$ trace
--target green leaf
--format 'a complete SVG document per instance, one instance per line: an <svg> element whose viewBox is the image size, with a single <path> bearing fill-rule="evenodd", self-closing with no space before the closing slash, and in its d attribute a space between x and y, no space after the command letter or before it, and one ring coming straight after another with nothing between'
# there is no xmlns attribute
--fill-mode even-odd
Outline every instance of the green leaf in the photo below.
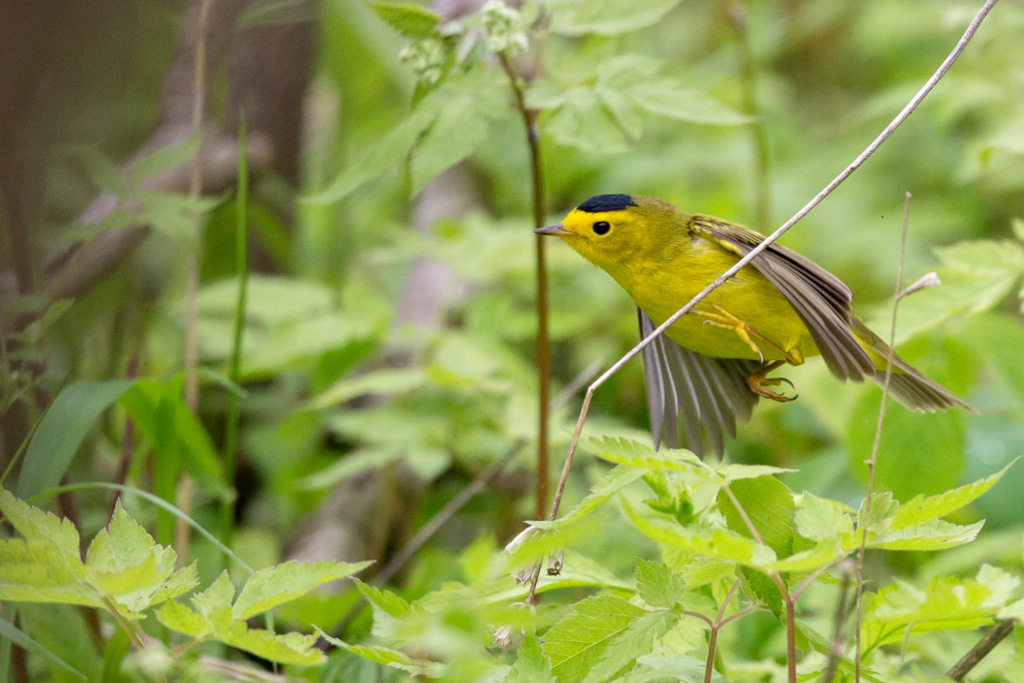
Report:
<svg viewBox="0 0 1024 683"><path fill-rule="evenodd" d="M620 490L639 479L645 474L645 470L635 468L619 466L609 470L605 477L593 486L590 493L585 497L567 514L553 522L541 521L533 521L530 525L542 529L561 529L578 522L586 518Z"/></svg>
<svg viewBox="0 0 1024 683"><path fill-rule="evenodd" d="M440 109L441 101L432 94L419 102L415 110L404 120L392 129L383 137L374 141L371 151L358 162L352 165L335 179L328 188L317 194L304 198L303 202L313 204L330 204L340 201L369 181L403 163L421 136L435 120Z"/></svg>
<svg viewBox="0 0 1024 683"><path fill-rule="evenodd" d="M276 634L266 630L250 628L245 621L233 619L229 608L219 607L214 609L210 617L216 639L229 645L246 651L268 660L282 664L315 665L322 663L325 658L324 654L314 647L317 639L317 635L307 635L297 632L291 632L284 634Z"/></svg>
<svg viewBox="0 0 1024 683"><path fill-rule="evenodd" d="M875 595L866 597L865 615L861 633L865 652L884 644L902 642L908 635L939 630L973 629L991 623L992 619L1004 606L1020 580L992 567L983 566L975 579L963 579L956 577L942 577L932 580L924 591L901 582L884 588Z"/></svg>
<svg viewBox="0 0 1024 683"><path fill-rule="evenodd" d="M412 153L411 166L412 192L416 193L429 181L443 171L469 156L486 141L493 112L502 110L494 108L499 102L493 80L487 77L483 71L472 73L460 80L454 77L448 80L437 93L442 100L438 115Z"/></svg>
<svg viewBox="0 0 1024 683"><path fill-rule="evenodd" d="M552 4L551 31L565 35L582 36L591 34L612 35L632 31L653 25L659 21L670 11L679 4L680 0L646 0L642 4L628 0L603 0L599 3L582 0L560 0Z"/></svg>
<svg viewBox="0 0 1024 683"><path fill-rule="evenodd" d="M341 379L313 398L306 404L309 409L320 409L334 406L358 397L367 395L388 396L406 394L427 384L426 374L422 368L384 368L356 376Z"/></svg>
<svg viewBox="0 0 1024 683"><path fill-rule="evenodd" d="M675 572L667 564L638 558L635 578L639 595L650 606L656 608L673 608L681 597L686 586L683 576Z"/></svg>
<svg viewBox="0 0 1024 683"><path fill-rule="evenodd" d="M1015 459L998 472L986 478L934 496L926 496L920 494L904 504L897 510L890 523L891 529L902 529L947 515L969 504L989 490L1019 458Z"/></svg>
<svg viewBox="0 0 1024 683"><path fill-rule="evenodd" d="M936 494L954 487L960 479L965 458L965 421L962 411L949 411L938 413L914 413L888 400L875 471L875 490L891 491L896 498L906 500L920 493ZM847 430L850 463L860 478L866 479L865 461L870 458L881 397L881 391L864 392L849 418Z"/></svg>
<svg viewBox="0 0 1024 683"><path fill-rule="evenodd" d="M208 619L217 608L230 608L235 594L235 590L226 569L218 577L206 590L191 597L191 601L194 607Z"/></svg>
<svg viewBox="0 0 1024 683"><path fill-rule="evenodd" d="M674 119L693 123L726 126L748 125L753 119L734 110L701 91L682 87L674 80L667 78L645 79L637 83L624 92L633 104L649 112Z"/></svg>
<svg viewBox="0 0 1024 683"><path fill-rule="evenodd" d="M688 527L659 518L643 516L633 510L627 502L622 501L623 508L631 521L643 534L656 541L699 555L716 558L740 565L755 567L765 567L776 560L776 555L770 547L759 544L746 536L728 530Z"/></svg>
<svg viewBox="0 0 1024 683"><path fill-rule="evenodd" d="M87 680L86 675L77 670L58 656L37 642L4 618L0 617L0 637L6 638L29 653L38 656L63 669L80 680Z"/></svg>
<svg viewBox="0 0 1024 683"><path fill-rule="evenodd" d="M562 619L549 629L545 635L543 647L544 654L550 659L553 673L560 682L582 681L598 661L613 637L623 632L638 618L645 615L646 611L614 596L605 595L588 598L573 605L573 612Z"/></svg>
<svg viewBox="0 0 1024 683"><path fill-rule="evenodd" d="M132 386L132 380L112 380L95 382L78 382L68 385L58 394L40 422L26 451L16 490L19 498L28 499L59 484L72 459L85 437L100 415L116 400Z"/></svg>
<svg viewBox="0 0 1024 683"><path fill-rule="evenodd" d="M705 682L706 661L683 654L666 655L662 654L651 654L642 656L637 660L640 671L625 679L623 683L644 683L668 680L678 681L684 683L701 683ZM716 671L712 671L711 683L729 683L730 679Z"/></svg>
<svg viewBox="0 0 1024 683"><path fill-rule="evenodd" d="M441 16L413 3L376 1L370 3L370 8L382 19L403 36L414 39L420 39L425 38L433 34L441 20Z"/></svg>
<svg viewBox="0 0 1024 683"><path fill-rule="evenodd" d="M348 644L321 631L319 635L333 645L369 661L401 670L415 676L422 676L430 678L442 677L445 668L443 664L427 660L413 658L401 651L381 646L372 646Z"/></svg>
<svg viewBox="0 0 1024 683"><path fill-rule="evenodd" d="M535 635L527 635L517 653L517 659L510 671L506 683L554 683L551 664L545 656Z"/></svg>
<svg viewBox="0 0 1024 683"><path fill-rule="evenodd" d="M615 679L617 674L635 661L638 657L650 653L656 641L678 623L679 616L676 612L659 610L641 616L612 638L593 667L587 673L583 683L598 683Z"/></svg>
<svg viewBox="0 0 1024 683"><path fill-rule="evenodd" d="M983 526L984 521L964 526L950 523L940 520L932 520L923 523L900 529L892 529L880 532L876 535L869 535L868 547L892 550L908 550L931 551L955 547L973 541Z"/></svg>
<svg viewBox="0 0 1024 683"><path fill-rule="evenodd" d="M94 589L86 583L87 574L77 557L70 557L61 552L54 544L46 541L25 541L21 539L0 540L0 600L9 600L17 602L59 602L97 607L104 605Z"/></svg>
<svg viewBox="0 0 1024 683"><path fill-rule="evenodd" d="M327 582L347 577L369 566L372 562L349 563L339 562L323 562L303 563L292 561L257 571L249 577L232 606L232 614L237 619L245 619L268 610L280 604L294 599L314 588Z"/></svg>
<svg viewBox="0 0 1024 683"><path fill-rule="evenodd" d="M629 148L625 134L608 108L602 104L597 95L591 88L577 87L564 92L564 102L552 115L544 129L558 144L578 149L592 155L613 154L624 152Z"/></svg>
<svg viewBox="0 0 1024 683"><path fill-rule="evenodd" d="M79 535L73 523L66 518L62 519L22 501L5 489L0 489L0 510L14 528L28 540L43 543L52 543L57 551L73 563L79 561Z"/></svg>
<svg viewBox="0 0 1024 683"><path fill-rule="evenodd" d="M201 614L193 611L183 604L173 601L168 601L161 605L156 612L157 619L165 626L170 629L196 638L202 637L212 633L213 627L209 620Z"/></svg>
<svg viewBox="0 0 1024 683"><path fill-rule="evenodd" d="M118 499L110 523L94 537L87 552L86 565L92 571L113 573L142 564L151 557L157 561L157 565L169 575L173 569L176 561L176 555L172 549L159 546L142 526L133 520L126 512Z"/></svg>
<svg viewBox="0 0 1024 683"><path fill-rule="evenodd" d="M797 506L794 520L797 532L803 537L813 541L826 541L832 539L851 538L854 533L853 517L847 513L839 503L819 497L805 491L797 497Z"/></svg>
<svg viewBox="0 0 1024 683"><path fill-rule="evenodd" d="M357 579L352 580L357 589L374 607L391 616L401 618L407 615L411 610L410 604L395 593L371 585Z"/></svg>
<svg viewBox="0 0 1024 683"><path fill-rule="evenodd" d="M992 368L991 377L994 382L1005 385L1017 400L1018 404L1024 406L1024 366L1020 362L1020 358L1024 356L1024 328L1015 317L999 313L989 313L972 319L965 324L963 334L958 338L973 351L975 356Z"/></svg>
<svg viewBox="0 0 1024 683"><path fill-rule="evenodd" d="M763 543L775 551L777 557L784 558L793 552L795 505L792 492L778 480L772 477L763 476L755 479L740 479L729 484L729 489L739 502ZM718 494L718 506L725 517L731 530L743 535L751 534L746 522L724 489Z"/></svg>
<svg viewBox="0 0 1024 683"><path fill-rule="evenodd" d="M638 441L619 437L584 438L582 446L588 451L602 459L623 466L656 470L691 471L701 468L702 464L697 456L687 450L677 450L667 449L658 451Z"/></svg>

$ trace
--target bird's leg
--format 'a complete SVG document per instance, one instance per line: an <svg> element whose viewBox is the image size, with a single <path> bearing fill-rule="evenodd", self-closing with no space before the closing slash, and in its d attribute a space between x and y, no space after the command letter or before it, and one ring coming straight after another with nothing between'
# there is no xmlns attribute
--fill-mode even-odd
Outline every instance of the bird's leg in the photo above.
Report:
<svg viewBox="0 0 1024 683"><path fill-rule="evenodd" d="M802 365L804 361L803 355L796 349L786 350L759 332L744 321L736 317L715 303L714 306L720 313L711 313L704 311L696 310L692 313L707 318L704 323L732 330L757 354L761 362L764 362L764 356L757 344L751 339L751 334L773 348L784 356L786 362L792 365Z"/></svg>
<svg viewBox="0 0 1024 683"><path fill-rule="evenodd" d="M784 382L792 386L792 384L788 379L782 378L769 378L765 376L787 362L786 360L779 360L768 364L760 370L751 375L747 379L748 385L752 392L762 397L779 402L788 402L793 400L797 397L788 397L765 387L770 386L777 386ZM802 363L802 356L800 360Z"/></svg>
<svg viewBox="0 0 1024 683"><path fill-rule="evenodd" d="M744 321L736 317L718 305L713 305L719 313L713 313L694 309L693 313L706 318L705 323L718 327L731 330L757 354L760 360L764 363L764 356L760 349L749 335L753 334L764 340L763 336L758 333Z"/></svg>

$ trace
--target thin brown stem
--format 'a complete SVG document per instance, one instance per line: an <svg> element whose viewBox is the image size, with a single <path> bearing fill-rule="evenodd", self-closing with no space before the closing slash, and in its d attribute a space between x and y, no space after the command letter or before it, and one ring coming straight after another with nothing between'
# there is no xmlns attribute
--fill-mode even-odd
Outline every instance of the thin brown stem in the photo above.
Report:
<svg viewBox="0 0 1024 683"><path fill-rule="evenodd" d="M829 645L828 662L823 676L822 683L829 683L833 680L839 659L842 655L844 648L842 636L842 626L846 616L847 604L847 595L851 578L855 572L849 560L844 560L842 567L843 580L840 591L838 603L833 622L833 635Z"/></svg>
<svg viewBox="0 0 1024 683"><path fill-rule="evenodd" d="M1013 632L1014 622L1011 618L998 622L995 628L976 645L958 662L947 672L946 677L955 681L962 681L969 672L1003 640Z"/></svg>
<svg viewBox="0 0 1024 683"><path fill-rule="evenodd" d="M547 506L549 462L550 344L548 326L548 287L546 261L546 241L542 235L537 235L535 241L537 339L536 348L536 360L538 371L538 450L537 457L535 514L538 519L542 517ZM520 85L518 75L506 54L502 53L497 57L508 78L517 108L522 115L530 157L534 228L541 228L544 224L546 203L539 129L537 122L538 111L527 107L523 90Z"/></svg>
<svg viewBox="0 0 1024 683"><path fill-rule="evenodd" d="M855 598L856 622L855 655L855 683L860 681L861 630L862 616L863 570L870 523L870 516L874 482L874 476L887 402L892 371L892 359L894 351L887 354L881 401L870 458L866 462L868 472L866 494L863 519L861 523L861 538L856 564L856 576L857 580ZM905 197L902 235L890 331L890 350L894 347L899 305L903 288L903 276L906 246L909 223L909 206L911 194L906 192Z"/></svg>
<svg viewBox="0 0 1024 683"><path fill-rule="evenodd" d="M192 216L193 252L188 256L186 268L184 363L185 376L184 387L184 403L193 414L198 414L199 398L198 355L199 349L198 322L198 295L200 280L199 270L201 242L200 216L197 209ZM211 0L201 0L197 25L192 110L192 126L193 134L200 137L200 148L206 101L206 87L207 37ZM179 562L186 564L190 535L190 526L179 518L175 523L175 546ZM189 476L182 476L177 489L176 498L177 506L187 515L191 510L194 484ZM198 152L192 163L189 194L193 202L197 201L202 190L201 165Z"/></svg>

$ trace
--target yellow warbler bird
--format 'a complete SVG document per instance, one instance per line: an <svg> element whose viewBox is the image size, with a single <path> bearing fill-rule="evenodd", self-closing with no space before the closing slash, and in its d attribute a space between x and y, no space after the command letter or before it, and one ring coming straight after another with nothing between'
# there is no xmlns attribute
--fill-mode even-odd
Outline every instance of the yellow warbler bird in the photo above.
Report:
<svg viewBox="0 0 1024 683"><path fill-rule="evenodd" d="M778 401L792 400L768 388L786 381L766 375L783 364L801 365L806 357L821 354L832 373L839 378L883 384L887 359L893 361L889 394L912 411L932 411L967 404L905 362L850 312L851 292L843 282L807 258L774 243L669 328L643 351L645 382L655 447L664 439L670 448L682 445L702 455L701 426L711 447L721 455L725 433L735 438L735 420L748 420L759 396ZM592 197L571 211L560 224L537 229L538 234L559 236L576 251L612 276L637 303L641 338L651 332L765 238L744 226L710 216L687 214L664 200L638 195L608 194ZM677 416L683 427L683 440L678 439Z"/></svg>

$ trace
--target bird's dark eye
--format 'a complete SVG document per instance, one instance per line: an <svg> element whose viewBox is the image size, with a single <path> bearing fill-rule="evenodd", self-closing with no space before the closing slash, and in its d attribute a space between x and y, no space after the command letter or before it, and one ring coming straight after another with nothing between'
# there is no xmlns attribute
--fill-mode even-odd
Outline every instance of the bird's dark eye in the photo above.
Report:
<svg viewBox="0 0 1024 683"><path fill-rule="evenodd" d="M608 234L611 229L610 224L606 221L598 221L593 224L592 229L595 234L602 236Z"/></svg>

